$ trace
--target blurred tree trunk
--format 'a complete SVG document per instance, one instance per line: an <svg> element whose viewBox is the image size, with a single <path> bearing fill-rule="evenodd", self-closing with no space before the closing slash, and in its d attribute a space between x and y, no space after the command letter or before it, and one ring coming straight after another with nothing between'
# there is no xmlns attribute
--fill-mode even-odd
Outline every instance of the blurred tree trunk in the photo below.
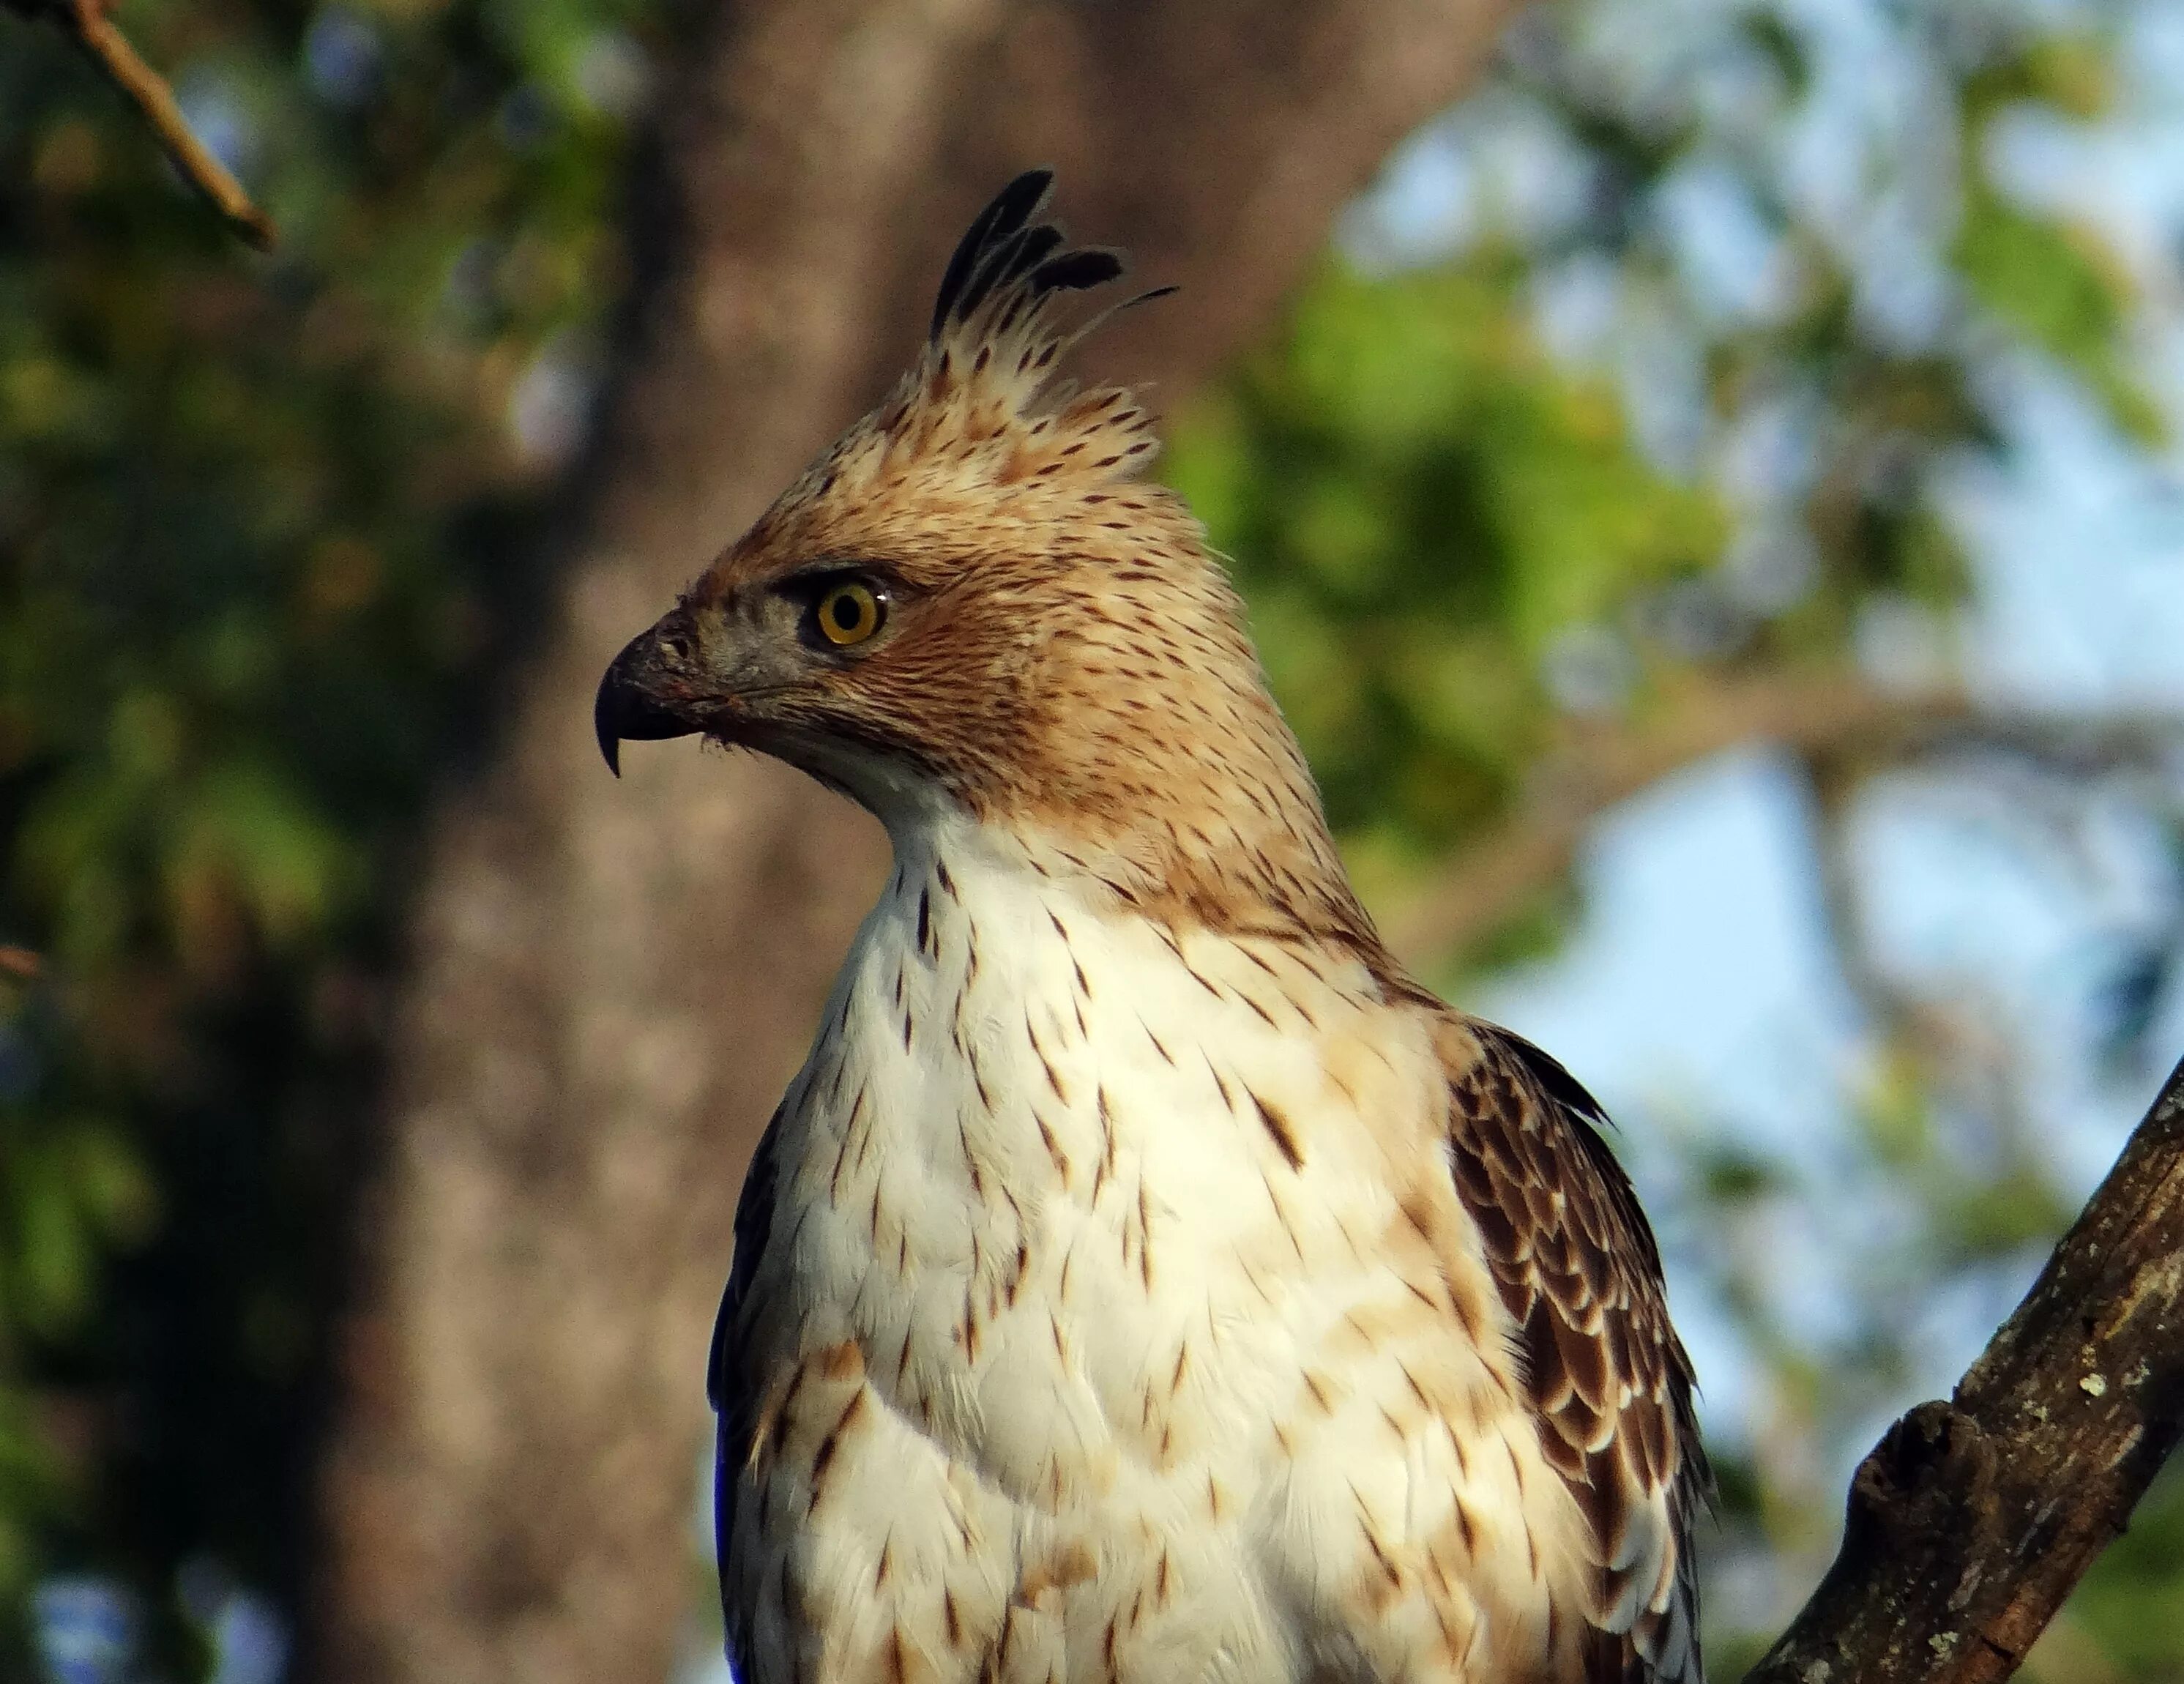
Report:
<svg viewBox="0 0 2184 1684"><path fill-rule="evenodd" d="M1152 379L1169 403L1262 326L1393 142L1457 93L1482 59L1506 0L755 0L709 9L673 75L632 204L638 279L623 374L577 491L581 535L541 594L532 653L509 684L489 762L444 795L415 901L410 973L393 1037L383 1159L371 1199L323 1492L328 1547L307 1647L316 1678L549 1684L662 1679L692 1603L693 1503L707 1422L701 1372L747 1149L805 1046L824 988L878 881L884 851L875 826L779 768L673 744L632 746L620 785L598 763L588 709L603 666L893 373L908 354L949 243L983 198L1021 166L1057 164L1063 212L1082 236L1130 245L1145 282L1184 282L1184 298L1139 314L1095 354L1099 372Z"/></svg>

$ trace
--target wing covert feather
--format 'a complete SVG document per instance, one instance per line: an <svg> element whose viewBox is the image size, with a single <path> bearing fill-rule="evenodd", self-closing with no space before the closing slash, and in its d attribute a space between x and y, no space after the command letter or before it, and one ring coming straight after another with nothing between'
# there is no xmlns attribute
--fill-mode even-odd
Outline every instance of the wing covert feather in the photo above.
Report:
<svg viewBox="0 0 2184 1684"><path fill-rule="evenodd" d="M1692 1408L1693 1371L1669 1320L1658 1247L1627 1179L1598 1130L1607 1120L1598 1103L1556 1060L1512 1032L1468 1019L1443 1044L1451 1101L1449 1152L1457 1193L1479 1229L1490 1266L1518 1332L1541 1446L1591 1527L1598 1577L1589 1616L1598 1637L1585 1684L1698 1684L1701 1676L1691 1522L1711 1488Z"/></svg>

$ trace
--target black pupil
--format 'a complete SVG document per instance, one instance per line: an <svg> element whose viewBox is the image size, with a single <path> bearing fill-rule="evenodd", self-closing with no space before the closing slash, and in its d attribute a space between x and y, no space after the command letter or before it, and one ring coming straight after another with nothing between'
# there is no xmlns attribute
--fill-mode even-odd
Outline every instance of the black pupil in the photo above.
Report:
<svg viewBox="0 0 2184 1684"><path fill-rule="evenodd" d="M854 632L859 628L863 617L862 602L853 593L843 592L833 598L833 616L838 629L845 633Z"/></svg>

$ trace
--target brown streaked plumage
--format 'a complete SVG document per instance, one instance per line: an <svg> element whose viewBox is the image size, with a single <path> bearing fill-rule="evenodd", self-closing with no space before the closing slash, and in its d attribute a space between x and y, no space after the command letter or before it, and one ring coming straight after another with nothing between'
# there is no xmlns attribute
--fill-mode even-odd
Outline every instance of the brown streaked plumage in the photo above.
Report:
<svg viewBox="0 0 2184 1684"><path fill-rule="evenodd" d="M1266 691L1235 596L1180 499L1139 477L1156 449L1148 420L1125 393L1063 383L1067 301L1121 274L1112 254L1071 248L1044 214L1050 182L1034 173L1005 189L958 248L916 365L611 666L597 703L601 744L694 733L777 755L865 803L889 825L897 862L747 1181L709 1379L721 1419L719 1524L728 1647L744 1684L909 1679L1145 1684L1199 1679L1291 1684L1633 1684L1700 1678L1689 1531L1704 1481L1685 1358L1668 1322L1654 1243L1583 1089L1544 1052L1437 1002L1390 959L1346 882L1298 748Z"/></svg>

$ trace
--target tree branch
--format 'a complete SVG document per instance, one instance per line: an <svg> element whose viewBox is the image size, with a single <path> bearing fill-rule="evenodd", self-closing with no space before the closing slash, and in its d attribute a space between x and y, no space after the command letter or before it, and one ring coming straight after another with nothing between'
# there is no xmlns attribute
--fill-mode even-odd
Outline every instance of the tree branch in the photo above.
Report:
<svg viewBox="0 0 2184 1684"><path fill-rule="evenodd" d="M106 0L0 0L0 5L31 19L46 18L72 36L108 80L133 103L184 179L208 200L238 236L258 249L270 248L276 239L274 226L231 173L190 129L165 79L152 68L106 15Z"/></svg>
<svg viewBox="0 0 2184 1684"><path fill-rule="evenodd" d="M2184 1063L2178 1064L2114 1168L2019 1308L1958 1384L1952 1401L1922 1403L1893 1425L1854 1475L1842 1547L1826 1577L1786 1634L1747 1677L1746 1684L1991 1684L2010 1676L2101 1549L2124 1531L2131 1513L2184 1431Z"/></svg>
<svg viewBox="0 0 2184 1684"><path fill-rule="evenodd" d="M1383 932L1397 954L1414 964L1432 964L1476 941L1565 876L1586 833L1604 811L1683 767L1736 747L1772 744L1799 754L1886 760L1956 742L2003 749L2070 767L2158 760L2180 725L2169 719L2086 719L1981 708L1960 689L1947 689L1908 694L1878 686L1853 672L1685 678L1636 721L1572 726L1567 747L1547 760L1528 801L1503 823L1457 854L1429 885L1382 919Z"/></svg>

